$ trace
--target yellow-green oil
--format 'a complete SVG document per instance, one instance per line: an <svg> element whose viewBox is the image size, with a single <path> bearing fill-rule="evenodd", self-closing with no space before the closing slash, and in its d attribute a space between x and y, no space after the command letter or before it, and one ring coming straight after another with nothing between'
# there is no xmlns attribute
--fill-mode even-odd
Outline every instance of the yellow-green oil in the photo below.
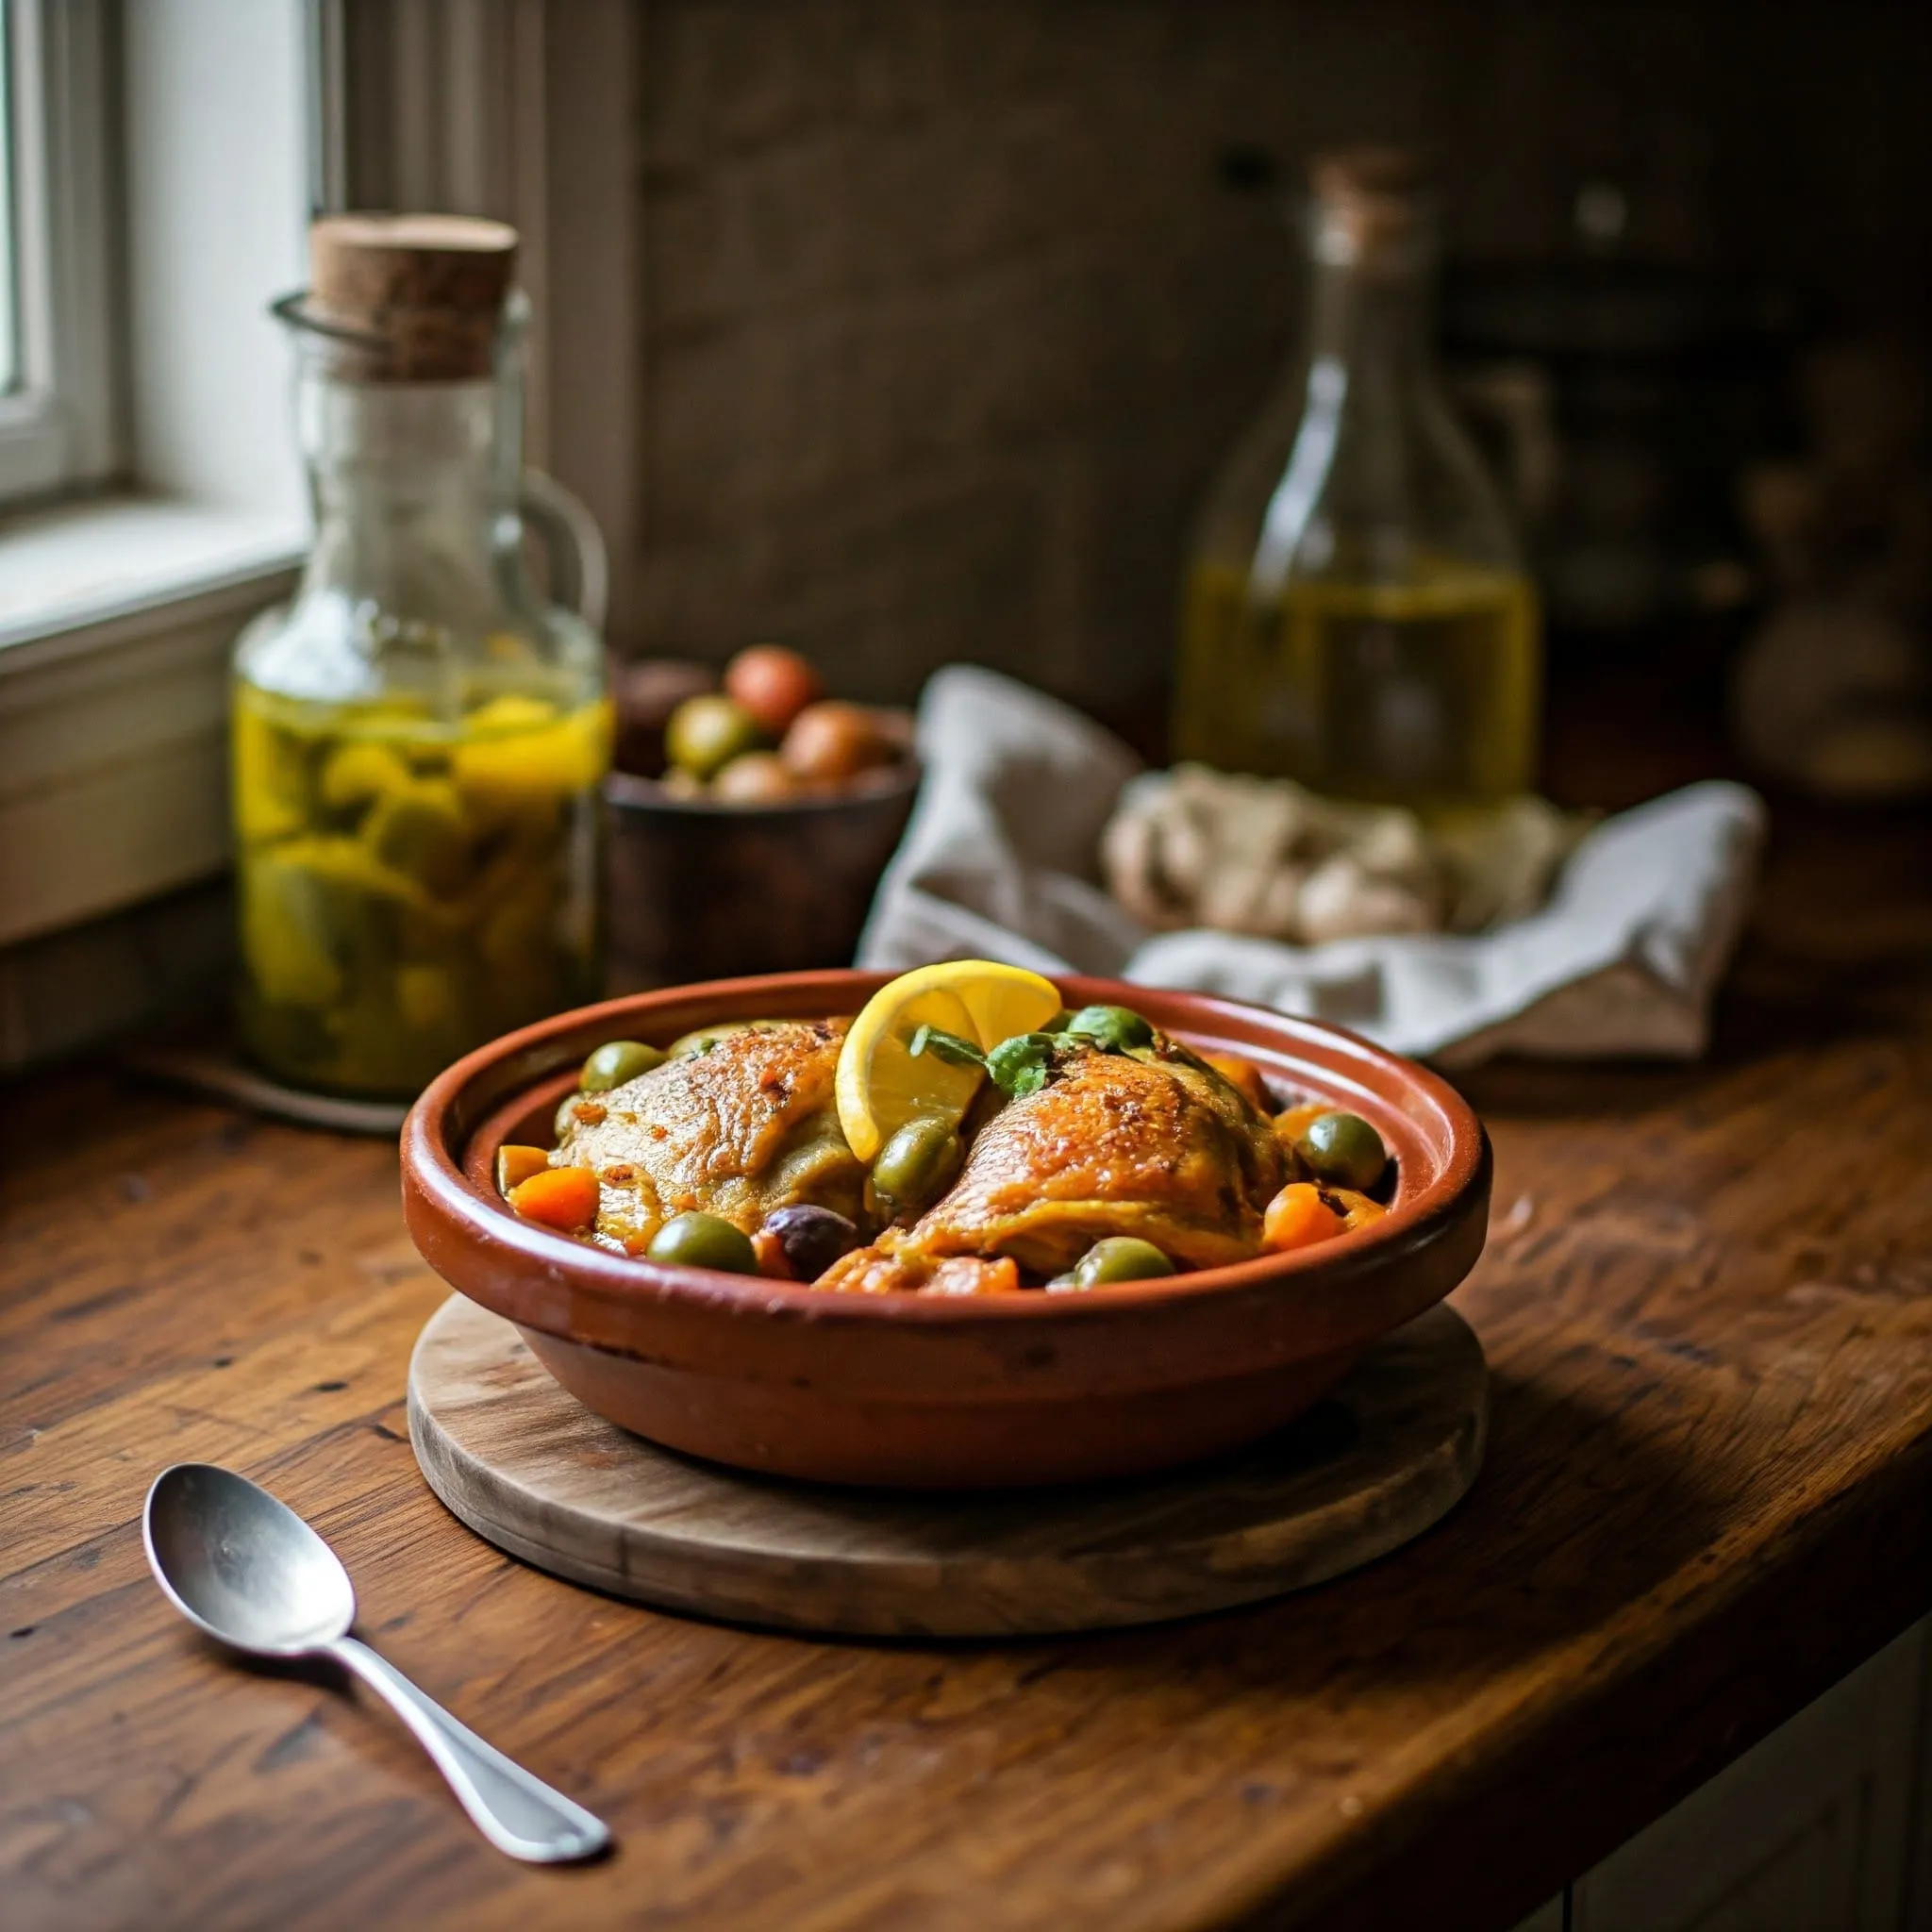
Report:
<svg viewBox="0 0 1932 1932"><path fill-rule="evenodd" d="M1175 755L1230 770L1290 776L1323 793L1441 813L1484 806L1533 788L1541 695L1541 622L1533 589L1522 575L1447 562L1420 565L1399 581L1384 583L1292 576L1274 601L1250 599L1247 573L1239 567L1206 560L1194 566L1186 588L1174 723Z"/></svg>
<svg viewBox="0 0 1932 1932"><path fill-rule="evenodd" d="M603 699L570 709L528 695L486 695L451 721L400 697L325 706L267 692L242 682L234 692L233 761L244 1043L266 1070L296 1085L353 1093L410 1096L454 1058L500 1033L597 993L597 811L612 738L609 705Z"/></svg>

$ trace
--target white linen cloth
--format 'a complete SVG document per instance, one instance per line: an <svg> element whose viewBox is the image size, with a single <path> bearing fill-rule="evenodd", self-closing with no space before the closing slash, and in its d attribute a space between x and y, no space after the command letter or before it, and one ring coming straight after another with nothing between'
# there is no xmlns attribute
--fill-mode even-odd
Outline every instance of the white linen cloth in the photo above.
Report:
<svg viewBox="0 0 1932 1932"><path fill-rule="evenodd" d="M1742 785L1701 782L1601 822L1573 852L1540 912L1477 935L1398 935L1301 947L1207 929L1151 933L1100 886L1095 848L1123 785L1142 767L1127 746L1074 710L1017 682L977 667L953 666L930 679L918 708L918 746L927 773L914 818L882 881L858 953L861 966L897 970L949 958L996 958L1051 974L1067 970L1223 994L1346 1026L1400 1052L1465 1066L1506 1051L1557 1058L1699 1056L1707 1042L1709 1000L1734 946L1749 899L1766 816L1761 800Z"/></svg>

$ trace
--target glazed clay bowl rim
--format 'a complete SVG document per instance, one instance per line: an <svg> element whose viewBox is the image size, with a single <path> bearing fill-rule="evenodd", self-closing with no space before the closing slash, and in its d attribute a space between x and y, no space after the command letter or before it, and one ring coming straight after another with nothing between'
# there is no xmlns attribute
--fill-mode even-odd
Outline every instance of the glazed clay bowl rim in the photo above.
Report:
<svg viewBox="0 0 1932 1932"><path fill-rule="evenodd" d="M959 1296L855 1293L624 1257L520 1219L464 1166L477 1133L531 1106L547 1086L559 1098L570 1083L559 1080L599 1039L677 1034L718 1018L848 1016L895 973L831 969L698 983L628 995L562 1013L487 1043L444 1071L419 1096L405 1123L400 1145L405 1191L443 1241L509 1253L539 1275L620 1310L659 1303L819 1324L974 1330L1022 1322L1074 1327L1262 1290L1331 1288L1338 1276L1375 1275L1459 1230L1476 1193L1487 1193L1491 1162L1487 1136L1470 1105L1440 1075L1341 1028L1216 996L1074 974L1053 975L1071 1004L1135 1004L1166 1030L1241 1052L1242 1043L1279 1055L1312 1046L1341 1065L1308 1065L1302 1075L1320 1098L1367 1098L1379 1115L1427 1109L1447 1127L1448 1150L1439 1172L1412 1191L1403 1185L1387 1214L1370 1225L1295 1252L1088 1292ZM558 1328L527 1307L499 1309L526 1325L572 1338L576 1324ZM1349 1076L1351 1067L1381 1074L1383 1089ZM1398 1108L1384 1089L1391 1085L1412 1105ZM678 1024L653 1024L657 1015L675 1013Z"/></svg>

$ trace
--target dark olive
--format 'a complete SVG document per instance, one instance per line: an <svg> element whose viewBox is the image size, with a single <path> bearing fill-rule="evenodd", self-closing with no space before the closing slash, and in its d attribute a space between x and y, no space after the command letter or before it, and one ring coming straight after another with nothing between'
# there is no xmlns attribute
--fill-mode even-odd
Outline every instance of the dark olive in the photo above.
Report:
<svg viewBox="0 0 1932 1932"><path fill-rule="evenodd" d="M715 1216L691 1210L673 1217L659 1228L647 1246L647 1257L656 1262L711 1269L728 1273L751 1274L758 1271L751 1240L733 1224Z"/></svg>
<svg viewBox="0 0 1932 1932"><path fill-rule="evenodd" d="M779 1208L767 1216L761 1232L776 1237L793 1278L801 1282L813 1282L836 1261L859 1244L858 1229L851 1220L834 1210L817 1206L801 1204Z"/></svg>
<svg viewBox="0 0 1932 1932"><path fill-rule="evenodd" d="M1104 1050L1121 1052L1152 1044L1156 1030L1144 1017L1124 1007L1094 1004L1077 1010L1062 1030L1071 1037L1087 1039Z"/></svg>
<svg viewBox="0 0 1932 1932"><path fill-rule="evenodd" d="M653 1070L664 1062L666 1056L661 1049L635 1041L616 1041L600 1045L585 1060L579 1077L579 1091L585 1092L607 1091Z"/></svg>
<svg viewBox="0 0 1932 1932"><path fill-rule="evenodd" d="M873 1187L900 1213L914 1212L938 1197L958 1172L963 1158L963 1147L953 1122L940 1115L921 1115L907 1123L889 1138L875 1158L872 1172Z"/></svg>
<svg viewBox="0 0 1932 1932"><path fill-rule="evenodd" d="M1175 1273L1173 1263L1157 1246L1143 1240L1130 1237L1112 1237L1102 1240L1087 1251L1072 1273L1074 1283L1088 1287L1167 1276Z"/></svg>
<svg viewBox="0 0 1932 1932"><path fill-rule="evenodd" d="M1360 1116L1341 1110L1320 1114L1308 1124L1294 1143L1296 1153L1315 1179L1365 1192L1374 1188L1388 1164L1388 1154L1376 1128Z"/></svg>

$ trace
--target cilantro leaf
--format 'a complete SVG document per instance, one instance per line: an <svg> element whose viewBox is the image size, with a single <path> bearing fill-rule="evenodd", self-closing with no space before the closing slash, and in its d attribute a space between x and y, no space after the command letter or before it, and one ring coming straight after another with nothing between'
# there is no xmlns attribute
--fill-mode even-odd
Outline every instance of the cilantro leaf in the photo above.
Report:
<svg viewBox="0 0 1932 1932"><path fill-rule="evenodd" d="M987 1055L986 1065L991 1080L1011 1098L1023 1098L1041 1091L1048 1082L1058 1041L1052 1034L1029 1033L1012 1037L996 1044Z"/></svg>
<svg viewBox="0 0 1932 1932"><path fill-rule="evenodd" d="M909 1055L916 1058L929 1052L937 1058L949 1064L986 1067L987 1058L974 1044L944 1029L923 1024L913 1032L908 1044Z"/></svg>

